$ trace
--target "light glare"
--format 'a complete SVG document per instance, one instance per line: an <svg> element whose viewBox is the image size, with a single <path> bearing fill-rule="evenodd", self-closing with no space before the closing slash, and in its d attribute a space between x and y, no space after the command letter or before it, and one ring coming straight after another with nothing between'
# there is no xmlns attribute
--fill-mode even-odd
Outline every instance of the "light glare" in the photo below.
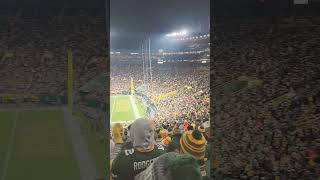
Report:
<svg viewBox="0 0 320 180"><path fill-rule="evenodd" d="M186 30L182 30L184 31L169 33L171 34L166 34L167 37L171 37L182 36L186 36L187 35L187 31Z"/></svg>

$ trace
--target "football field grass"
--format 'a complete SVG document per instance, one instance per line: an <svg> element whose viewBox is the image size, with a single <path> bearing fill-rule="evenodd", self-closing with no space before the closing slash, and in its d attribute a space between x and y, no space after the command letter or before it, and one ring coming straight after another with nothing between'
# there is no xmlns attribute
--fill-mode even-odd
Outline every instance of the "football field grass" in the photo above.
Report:
<svg viewBox="0 0 320 180"><path fill-rule="evenodd" d="M137 119L146 115L145 109L145 105L136 98L133 96L118 95L116 96L111 96L110 99L110 120L111 124L114 123L118 122L122 123L127 122L129 123Z"/></svg>
<svg viewBox="0 0 320 180"><path fill-rule="evenodd" d="M31 110L7 110L9 111L0 110L0 180L19 180L23 179L38 180L46 179L47 180L77 180L81 179L79 170L73 151L67 131L64 124L63 113L61 110L43 110L39 111Z"/></svg>

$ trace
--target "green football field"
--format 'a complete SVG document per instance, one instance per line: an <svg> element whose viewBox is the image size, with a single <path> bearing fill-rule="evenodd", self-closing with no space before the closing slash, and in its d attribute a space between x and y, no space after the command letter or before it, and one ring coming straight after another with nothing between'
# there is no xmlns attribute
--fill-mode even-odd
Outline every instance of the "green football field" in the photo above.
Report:
<svg viewBox="0 0 320 180"><path fill-rule="evenodd" d="M37 111L31 110L11 111L0 111L0 180L19 180L23 179L42 180L55 180L59 179L64 180L76 180L80 179L80 173L73 153L71 144L64 126L63 117L63 112L59 110L49 110Z"/></svg>
<svg viewBox="0 0 320 180"><path fill-rule="evenodd" d="M129 123L137 119L146 115L145 109L145 105L136 98L134 96L124 95L118 95L116 96L111 96L110 99L110 121L112 125L112 123L121 122L119 123L129 122Z"/></svg>

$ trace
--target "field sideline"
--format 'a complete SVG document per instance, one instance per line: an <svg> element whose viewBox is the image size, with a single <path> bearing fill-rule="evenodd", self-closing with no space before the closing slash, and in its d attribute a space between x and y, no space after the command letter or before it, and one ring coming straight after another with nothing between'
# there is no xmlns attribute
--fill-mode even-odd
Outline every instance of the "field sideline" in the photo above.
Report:
<svg viewBox="0 0 320 180"><path fill-rule="evenodd" d="M145 105L136 98L134 96L126 95L118 95L114 96L110 96L110 123L112 124L117 122L124 123L126 122L129 123L137 119L146 115L145 109Z"/></svg>
<svg viewBox="0 0 320 180"><path fill-rule="evenodd" d="M32 108L10 109L0 109L0 180L16 180L25 179L40 180L44 179L49 180L82 180L94 177L101 177L102 174L95 172L98 165L94 161L88 165L88 161L82 161L92 158L96 142L89 142L78 133L80 126L77 131L77 121L73 118L69 118L66 112L66 108L58 107L48 108ZM84 148L81 151L75 150L75 143L84 147L88 145L89 151ZM82 169L90 169L87 171Z"/></svg>

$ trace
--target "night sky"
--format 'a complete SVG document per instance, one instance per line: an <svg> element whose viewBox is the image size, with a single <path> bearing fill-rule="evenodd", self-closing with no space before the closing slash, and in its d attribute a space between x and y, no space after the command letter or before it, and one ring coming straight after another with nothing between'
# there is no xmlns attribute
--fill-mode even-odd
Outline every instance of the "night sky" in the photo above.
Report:
<svg viewBox="0 0 320 180"><path fill-rule="evenodd" d="M152 48L156 48L165 45L163 39L167 33L184 29L193 32L200 32L200 23L203 31L207 33L210 16L210 2L213 6L211 14L215 17L236 17L259 16L265 16L286 15L292 13L293 0L210 0L183 0L109 0L111 5L110 12L111 49L137 49L145 36L149 35L152 39ZM103 15L109 13L105 13L105 0L0 0L0 10L10 7L17 7L25 9L39 8L46 13L45 7L50 6L80 8L90 8L94 11L101 11ZM320 0L313 0L309 0L310 4L315 5L317 1L320 8ZM308 9L307 12L314 12Z"/></svg>
<svg viewBox="0 0 320 180"><path fill-rule="evenodd" d="M111 47L113 49L124 49L137 48L144 36L149 35L152 37L154 43L157 42L168 33L184 29L195 32L200 31L200 22L202 27L202 31L208 31L208 27L210 15L210 0L111 0L110 4L111 13L110 13Z"/></svg>

